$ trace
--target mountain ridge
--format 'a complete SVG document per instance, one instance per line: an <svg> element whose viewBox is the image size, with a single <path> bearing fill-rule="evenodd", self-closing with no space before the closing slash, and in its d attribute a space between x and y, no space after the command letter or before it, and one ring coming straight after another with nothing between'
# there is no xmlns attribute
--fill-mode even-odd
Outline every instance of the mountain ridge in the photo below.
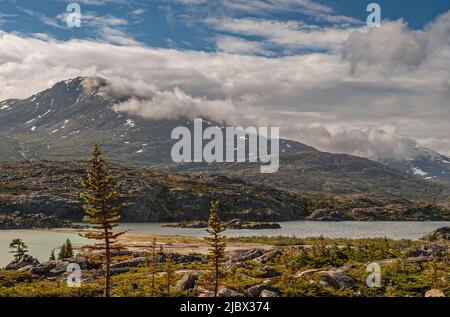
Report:
<svg viewBox="0 0 450 317"><path fill-rule="evenodd" d="M450 207L440 202L413 200L370 194L333 195L291 191L223 175L195 174L172 174L157 172L143 168L129 167L108 163L107 166L118 188L120 202L126 206L121 210L122 222L142 222L203 221L208 219L211 201L216 200L220 202L220 215L223 220L238 219L252 221L281 221L304 220L331 221L366 220L389 220L393 221L414 220L450 220ZM25 162L12 163L0 162L0 214L9 215L18 212L22 214L43 214L65 220L80 221L84 215L80 193L83 189L80 180L85 177L88 161L58 162L45 161Z"/></svg>
<svg viewBox="0 0 450 317"><path fill-rule="evenodd" d="M367 159L345 154L336 154L321 152L310 146L291 140L280 139L280 171L274 175L260 175L259 164L238 163L226 164L172 164L170 150L175 141L170 138L172 130L180 125L192 128L192 120L185 118L174 120L155 120L117 111L114 106L130 97L123 94L112 94L105 79L78 77L73 79L60 82L48 89L22 100L9 100L0 102L0 145L3 150L0 154L0 161L37 161L46 160L69 161L88 159L93 143L101 143L109 161L129 166L157 168L170 172L228 173L232 176L254 182L259 182L282 189L340 194L370 192L428 199L445 198L450 189L447 185L424 180L414 176L407 175L407 171L396 168ZM214 126L213 121L206 124Z"/></svg>

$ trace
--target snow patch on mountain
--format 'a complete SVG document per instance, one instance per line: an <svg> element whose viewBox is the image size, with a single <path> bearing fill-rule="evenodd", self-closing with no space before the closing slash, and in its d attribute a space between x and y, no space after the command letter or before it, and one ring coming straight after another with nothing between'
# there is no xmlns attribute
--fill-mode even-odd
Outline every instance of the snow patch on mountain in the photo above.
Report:
<svg viewBox="0 0 450 317"><path fill-rule="evenodd" d="M423 176L427 175L428 173L423 171L420 169L416 167L414 167L413 169L412 167L412 172L414 175L418 175Z"/></svg>

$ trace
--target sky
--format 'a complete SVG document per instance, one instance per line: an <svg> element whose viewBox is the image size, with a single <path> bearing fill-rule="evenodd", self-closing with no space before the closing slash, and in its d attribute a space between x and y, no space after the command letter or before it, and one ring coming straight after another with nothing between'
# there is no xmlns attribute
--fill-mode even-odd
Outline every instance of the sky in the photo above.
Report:
<svg viewBox="0 0 450 317"><path fill-rule="evenodd" d="M376 159L415 157L415 146L424 146L450 156L450 35L450 0L377 0L381 8L381 27L367 27L367 5L373 1L353 0L146 0L127 1L123 0L0 0L0 99L25 98L60 81L79 76L100 76L109 80L113 90L130 92L138 97L116 106L120 110L151 118L168 118L205 116L234 125L253 126L279 126L283 137L294 139L325 151L353 154ZM81 8L81 27L69 27L67 5L74 2Z"/></svg>

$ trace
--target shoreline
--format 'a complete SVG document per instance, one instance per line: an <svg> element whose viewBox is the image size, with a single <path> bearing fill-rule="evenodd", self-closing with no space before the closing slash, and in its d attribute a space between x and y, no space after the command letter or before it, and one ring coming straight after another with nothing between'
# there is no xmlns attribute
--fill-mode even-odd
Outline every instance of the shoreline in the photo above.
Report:
<svg viewBox="0 0 450 317"><path fill-rule="evenodd" d="M154 238L155 238L158 246L162 245L164 249L183 254L188 254L193 252L201 254L206 254L209 247L206 243L203 237L199 237L175 235L165 235L137 233L133 233L128 231L118 238L118 242L126 248L132 251L144 251L150 248ZM253 243L231 242L227 244L226 251L232 251L253 248L258 248L266 250L270 250L276 247L272 245ZM47 232L68 233L75 234L90 231L90 229L62 228L53 228L51 229L27 229L30 230ZM80 250L80 246L75 244L73 249Z"/></svg>

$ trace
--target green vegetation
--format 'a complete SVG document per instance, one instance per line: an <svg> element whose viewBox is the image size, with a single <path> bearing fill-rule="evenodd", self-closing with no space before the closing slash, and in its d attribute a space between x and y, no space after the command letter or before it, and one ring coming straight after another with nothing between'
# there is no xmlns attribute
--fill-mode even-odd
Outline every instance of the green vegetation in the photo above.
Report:
<svg viewBox="0 0 450 317"><path fill-rule="evenodd" d="M16 262L17 262L21 259L26 255L27 255L28 249L27 245L20 239L15 239L9 244L9 248L11 249L10 253L12 253Z"/></svg>
<svg viewBox="0 0 450 317"><path fill-rule="evenodd" d="M58 259L65 259L70 258L74 256L73 248L70 240L68 238L65 243L61 246L60 251L58 255ZM50 258L54 257L54 250L52 250L52 253Z"/></svg>
<svg viewBox="0 0 450 317"><path fill-rule="evenodd" d="M380 239L369 239L357 240L345 239L305 238L303 244L293 238L284 237L292 245L279 247L265 253L265 261L256 259L242 260L239 256L225 266L221 265L220 286L246 295L250 287L266 282L280 296L361 296L365 297L404 296L423 297L428 290L437 289L450 297L450 268L448 256L448 242L431 243ZM182 264L177 262L175 254L159 252L154 258L164 255L165 262L151 262L157 248L155 240L147 256L149 261L111 277L111 296L195 296L211 288L213 267L210 262L194 261ZM52 280L34 278L26 271L10 270L12 271L0 271L0 296L102 296L104 291L103 279L99 278L91 279L79 288L71 288L66 285L64 278ZM195 271L202 272L196 284L196 288L189 290L181 290L175 285L183 276L185 271ZM367 264L376 262L381 266L380 287L369 287L366 282L370 273L367 269ZM443 253L433 253L430 258L416 254L423 248L431 251L442 247ZM269 238L257 237L261 241L283 241L283 237ZM116 262L134 258L129 256L118 256L111 259ZM99 269L88 272L94 276L101 274ZM224 257L231 259L228 253ZM241 241L245 238L234 238Z"/></svg>
<svg viewBox="0 0 450 317"><path fill-rule="evenodd" d="M56 249L52 249L49 259L49 261L56 260L55 253L54 254L55 250Z"/></svg>
<svg viewBox="0 0 450 317"><path fill-rule="evenodd" d="M251 237L231 237L227 239L230 242L239 242L257 244L261 244L279 246L306 245L314 245L323 243L328 244L339 244L343 245L350 244L355 245L373 243L379 244L380 243L387 243L396 247L409 247L415 245L422 245L426 243L422 241L402 240L394 240L386 238L355 239L339 238L335 239L320 237L311 237L301 238L294 236L289 237L285 236L275 236L271 237L265 236L253 236Z"/></svg>

